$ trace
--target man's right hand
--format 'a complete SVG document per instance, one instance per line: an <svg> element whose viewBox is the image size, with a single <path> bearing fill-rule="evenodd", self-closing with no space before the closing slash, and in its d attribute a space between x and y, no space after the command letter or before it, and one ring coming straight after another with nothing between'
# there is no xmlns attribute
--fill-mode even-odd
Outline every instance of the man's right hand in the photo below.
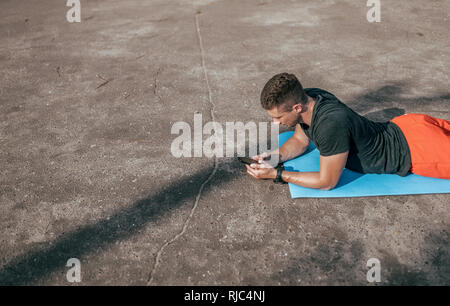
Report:
<svg viewBox="0 0 450 306"><path fill-rule="evenodd" d="M259 163L262 163L262 161L270 157L271 153L272 152L265 152L263 153L262 153L258 155L252 157L252 159L257 160L258 160Z"/></svg>
<svg viewBox="0 0 450 306"><path fill-rule="evenodd" d="M282 163L281 156L280 154L279 156L278 150L274 150L276 151L269 152L265 152L258 155L252 157L252 159L253 159L257 160L259 164L263 163L263 161L265 161L270 165L273 167L276 167L281 161Z"/></svg>

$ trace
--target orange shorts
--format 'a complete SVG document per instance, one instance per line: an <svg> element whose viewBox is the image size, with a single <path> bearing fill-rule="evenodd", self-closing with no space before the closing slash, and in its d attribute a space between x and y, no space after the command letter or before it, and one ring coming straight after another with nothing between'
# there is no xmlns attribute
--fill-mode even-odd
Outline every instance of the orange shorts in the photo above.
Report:
<svg viewBox="0 0 450 306"><path fill-rule="evenodd" d="M418 175L446 179L450 179L450 121L436 118L422 114L405 114L391 120L401 129L406 139L409 146L411 157L411 172Z"/></svg>

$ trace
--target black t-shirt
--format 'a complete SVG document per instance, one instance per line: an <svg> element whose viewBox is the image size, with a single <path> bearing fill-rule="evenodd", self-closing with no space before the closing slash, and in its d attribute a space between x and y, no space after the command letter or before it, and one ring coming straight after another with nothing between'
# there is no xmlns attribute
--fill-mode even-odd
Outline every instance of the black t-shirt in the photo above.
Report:
<svg viewBox="0 0 450 306"><path fill-rule="evenodd" d="M344 104L331 93L317 88L305 88L306 94L316 100L312 116L311 127L303 123L300 124L308 137L312 140L322 156L329 156L349 151L346 168L362 173L394 173L403 176L407 174L411 166L411 159L408 144L400 128L392 122L374 122L358 114Z"/></svg>

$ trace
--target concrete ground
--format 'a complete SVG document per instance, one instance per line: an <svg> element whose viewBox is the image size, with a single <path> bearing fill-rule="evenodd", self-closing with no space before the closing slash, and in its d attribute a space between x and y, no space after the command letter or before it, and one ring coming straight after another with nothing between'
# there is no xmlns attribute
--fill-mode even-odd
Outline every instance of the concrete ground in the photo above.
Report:
<svg viewBox="0 0 450 306"><path fill-rule="evenodd" d="M450 233L449 194L323 199L291 199L287 186L253 179L234 158L174 158L171 153L171 127L178 120L193 124L194 112L202 114L204 122L211 121L211 110L217 122L266 122L270 119L259 104L259 94L266 81L275 74L286 71L297 75L305 87L319 87L330 91L358 112L376 120L387 120L401 113L419 112L450 120L449 61L450 39L448 35L450 3L444 0L381 1L381 23L368 23L366 1L208 0L195 1L81 0L81 23L68 23L64 0L2 0L0 10L0 284L33 285L70 285L66 278L68 258L79 258L83 285L367 285L367 260L378 257L381 264L381 285L450 285Z"/></svg>

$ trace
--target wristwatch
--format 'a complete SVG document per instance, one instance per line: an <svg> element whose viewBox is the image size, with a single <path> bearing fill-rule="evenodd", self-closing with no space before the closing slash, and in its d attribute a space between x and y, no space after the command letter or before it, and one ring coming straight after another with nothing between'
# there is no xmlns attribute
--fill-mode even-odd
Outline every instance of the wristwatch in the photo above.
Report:
<svg viewBox="0 0 450 306"><path fill-rule="evenodd" d="M277 169L277 173L276 178L272 181L275 183L284 184L287 183L283 181L282 176L282 171L284 170L284 166L283 164L279 164L276 168Z"/></svg>

